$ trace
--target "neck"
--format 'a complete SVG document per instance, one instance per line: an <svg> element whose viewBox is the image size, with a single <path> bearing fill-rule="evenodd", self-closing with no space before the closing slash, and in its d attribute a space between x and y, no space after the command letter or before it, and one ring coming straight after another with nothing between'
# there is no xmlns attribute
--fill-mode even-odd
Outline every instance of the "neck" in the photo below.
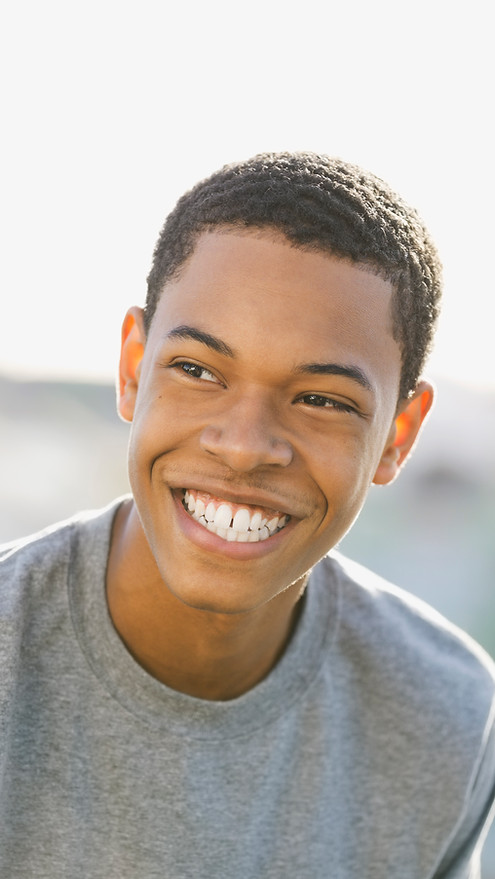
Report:
<svg viewBox="0 0 495 879"><path fill-rule="evenodd" d="M274 667L288 644L301 608L302 583L298 582L264 605L251 611L237 614L217 613L188 606L174 596L161 578L143 532L131 534L132 505L124 505L117 513L112 536L107 577L107 600L113 623L122 641L138 663L150 674L170 687L198 698L222 701L238 697L259 683Z"/></svg>

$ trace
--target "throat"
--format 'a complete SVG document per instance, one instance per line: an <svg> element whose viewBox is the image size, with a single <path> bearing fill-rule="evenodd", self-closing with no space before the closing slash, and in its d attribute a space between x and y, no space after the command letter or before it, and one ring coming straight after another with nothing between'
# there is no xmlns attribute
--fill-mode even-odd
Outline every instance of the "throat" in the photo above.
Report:
<svg viewBox="0 0 495 879"><path fill-rule="evenodd" d="M288 616L277 613L256 621L247 618L237 619L227 616L221 618L203 611L195 612L202 616L201 625L195 625L193 630L186 631L175 628L175 636L170 633L172 650L163 651L163 642L156 640L137 652L135 648L130 651L138 663L150 674L172 689L203 700L227 701L240 697L263 681L278 663L283 655L296 627L304 601L300 600L290 608Z"/></svg>

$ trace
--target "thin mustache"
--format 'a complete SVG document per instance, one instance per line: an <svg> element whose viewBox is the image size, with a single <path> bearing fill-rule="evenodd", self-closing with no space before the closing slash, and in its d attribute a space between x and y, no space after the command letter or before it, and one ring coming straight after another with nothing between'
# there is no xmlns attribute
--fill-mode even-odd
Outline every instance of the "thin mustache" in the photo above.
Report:
<svg viewBox="0 0 495 879"><path fill-rule="evenodd" d="M198 470L185 472L181 469L173 467L167 470L167 476L170 480L181 482L186 478L187 482L184 487L196 488L200 489L204 485L226 486L230 492L241 494L258 491L265 495L278 499L288 506L303 511L309 514L312 510L314 505L310 496L306 493L296 492L282 488L272 480L265 478L260 474L245 474L241 477L234 473L223 471L219 473L203 470Z"/></svg>

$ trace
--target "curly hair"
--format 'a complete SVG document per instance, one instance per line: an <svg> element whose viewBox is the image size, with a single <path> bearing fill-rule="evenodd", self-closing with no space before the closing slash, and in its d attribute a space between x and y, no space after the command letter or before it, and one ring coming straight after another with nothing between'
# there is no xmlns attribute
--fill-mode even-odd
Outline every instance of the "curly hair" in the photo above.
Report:
<svg viewBox="0 0 495 879"><path fill-rule="evenodd" d="M200 233L220 226L245 229L250 227L267 228L281 232L292 245L303 249L329 253L362 265L392 283L394 293L392 301L392 332L401 349L402 365L399 398L405 398L414 390L430 350L438 316L441 293L441 267L435 247L419 215L374 174L339 159L308 152L260 154L246 161L225 166L182 196L166 220L157 242L149 275L145 312L145 327L148 331L165 283L176 277L192 252Z"/></svg>

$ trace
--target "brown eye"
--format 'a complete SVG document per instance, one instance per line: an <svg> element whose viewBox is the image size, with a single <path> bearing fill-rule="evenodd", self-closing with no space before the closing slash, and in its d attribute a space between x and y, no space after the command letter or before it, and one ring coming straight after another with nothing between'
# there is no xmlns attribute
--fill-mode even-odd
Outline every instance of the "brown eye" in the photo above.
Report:
<svg viewBox="0 0 495 879"><path fill-rule="evenodd" d="M189 375L196 378L201 378L201 373L203 372L202 368L195 364L189 363L180 363L180 368Z"/></svg>
<svg viewBox="0 0 495 879"><path fill-rule="evenodd" d="M314 394L304 396L303 400L306 404L314 406L322 407L326 406L329 402L328 398L323 396Z"/></svg>
<svg viewBox="0 0 495 879"><path fill-rule="evenodd" d="M349 413L354 413L356 410L351 406L329 397L317 394L307 394L300 398L301 402L309 406L321 408L327 408L335 411Z"/></svg>
<svg viewBox="0 0 495 879"><path fill-rule="evenodd" d="M174 366L193 378L214 383L218 383L218 380L209 370L197 364L191 362L183 361L174 364Z"/></svg>

